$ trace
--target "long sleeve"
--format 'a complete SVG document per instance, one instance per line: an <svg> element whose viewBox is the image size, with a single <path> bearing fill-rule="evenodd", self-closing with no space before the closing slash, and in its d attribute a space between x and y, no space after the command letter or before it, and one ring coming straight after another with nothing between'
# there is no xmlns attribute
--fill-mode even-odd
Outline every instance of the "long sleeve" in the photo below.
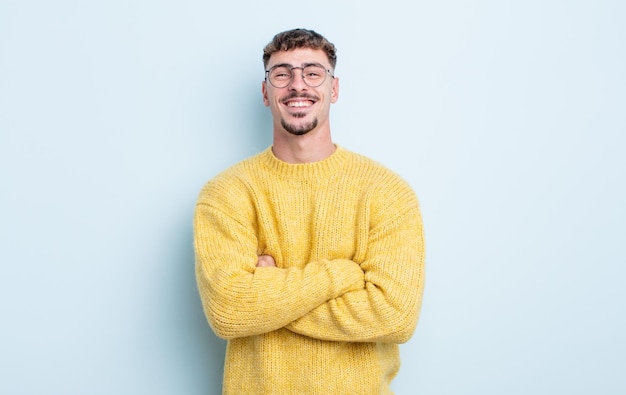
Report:
<svg viewBox="0 0 626 395"><path fill-rule="evenodd" d="M296 333L319 339L337 341L383 342L402 343L407 341L413 333L418 319L424 287L424 243L421 218L417 202L412 200L407 207L392 206L392 210L403 210L371 230L368 243L366 257L360 266L365 273L365 289L348 292L319 306L290 324L286 327Z"/></svg>
<svg viewBox="0 0 626 395"><path fill-rule="evenodd" d="M224 394L271 393L344 394L392 394L389 384L399 368L398 343L408 340L416 327L424 284L424 244L418 200L409 185L392 172L370 159L338 147L333 155L317 163L287 164L274 156L270 148L229 168L207 183L199 194L194 217L194 238L197 284L207 320L217 335L228 340L224 371ZM272 255L277 267L256 267L258 255ZM347 367L359 375L346 375Z"/></svg>
<svg viewBox="0 0 626 395"><path fill-rule="evenodd" d="M205 313L211 326L217 335L224 338L234 338L265 333L281 328L323 303L351 290L362 289L364 274L357 264L348 260L322 261L312 263L303 268L256 268L257 256L257 241L251 225L246 226L218 209L206 203L198 203L194 223L196 259L196 277Z"/></svg>

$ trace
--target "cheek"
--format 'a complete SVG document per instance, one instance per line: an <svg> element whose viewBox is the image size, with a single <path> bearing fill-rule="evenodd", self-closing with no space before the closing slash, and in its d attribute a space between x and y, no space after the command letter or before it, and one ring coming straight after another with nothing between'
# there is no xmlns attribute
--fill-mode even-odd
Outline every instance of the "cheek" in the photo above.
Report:
<svg viewBox="0 0 626 395"><path fill-rule="evenodd" d="M277 102L275 98L269 97L268 100L267 106L273 114L278 114L280 113L282 109L281 105Z"/></svg>

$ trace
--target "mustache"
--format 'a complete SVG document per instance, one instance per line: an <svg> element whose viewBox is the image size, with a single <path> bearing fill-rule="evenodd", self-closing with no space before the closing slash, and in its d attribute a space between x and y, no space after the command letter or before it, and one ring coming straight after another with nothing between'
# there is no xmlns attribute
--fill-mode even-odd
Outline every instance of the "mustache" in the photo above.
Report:
<svg viewBox="0 0 626 395"><path fill-rule="evenodd" d="M282 99L283 103L289 100L296 99L304 99L308 100L317 101L320 99L317 96L308 94L306 93L290 92L290 94L286 97Z"/></svg>

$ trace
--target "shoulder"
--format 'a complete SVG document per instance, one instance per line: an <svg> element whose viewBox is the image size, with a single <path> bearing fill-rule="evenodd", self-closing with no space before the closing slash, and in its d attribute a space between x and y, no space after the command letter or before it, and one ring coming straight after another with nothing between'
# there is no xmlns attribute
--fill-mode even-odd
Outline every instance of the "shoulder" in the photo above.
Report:
<svg viewBox="0 0 626 395"><path fill-rule="evenodd" d="M357 178L367 192L371 213L374 217L378 217L382 222L384 218L389 218L402 215L408 212L414 212L419 211L419 204L417 196L411 185L402 177L398 173L379 162L371 158L361 154L347 151L348 156L347 167L349 176Z"/></svg>
<svg viewBox="0 0 626 395"><path fill-rule="evenodd" d="M356 177L362 177L364 181L368 183L374 190L386 190L399 191L401 190L413 192L412 188L405 179L401 177L398 173L384 165L378 161L364 155L350 151L344 149L348 159L346 160L348 172Z"/></svg>
<svg viewBox="0 0 626 395"><path fill-rule="evenodd" d="M250 186L254 179L258 177L258 172L261 167L262 157L264 153L262 152L239 162L222 171L204 184L200 191L198 199L198 204L217 204L221 202L224 204L238 200L245 197L250 188Z"/></svg>

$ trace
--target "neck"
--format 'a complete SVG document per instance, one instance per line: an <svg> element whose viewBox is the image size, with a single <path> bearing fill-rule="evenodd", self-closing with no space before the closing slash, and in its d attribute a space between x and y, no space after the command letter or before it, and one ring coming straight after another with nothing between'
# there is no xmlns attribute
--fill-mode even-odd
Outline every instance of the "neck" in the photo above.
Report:
<svg viewBox="0 0 626 395"><path fill-rule="evenodd" d="M275 130L274 134L272 150L275 156L282 161L293 164L317 162L326 159L335 152L336 148L330 136L330 130L323 134L316 130L303 135L293 135L283 130Z"/></svg>

